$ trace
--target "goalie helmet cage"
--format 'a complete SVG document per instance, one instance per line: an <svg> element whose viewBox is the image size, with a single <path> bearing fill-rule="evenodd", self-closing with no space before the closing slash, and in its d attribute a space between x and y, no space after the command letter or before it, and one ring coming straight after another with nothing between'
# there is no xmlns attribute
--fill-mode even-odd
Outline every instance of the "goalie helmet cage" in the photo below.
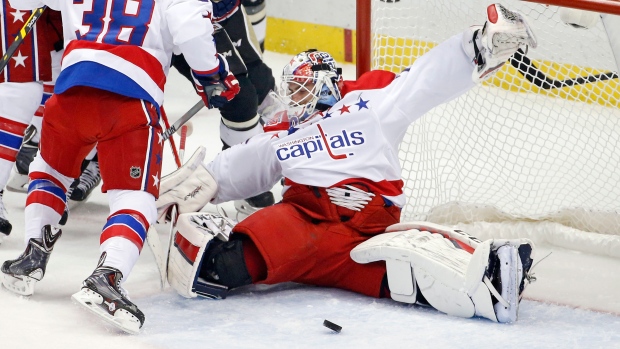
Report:
<svg viewBox="0 0 620 349"><path fill-rule="evenodd" d="M589 29L579 29L565 24L559 17L559 7L515 0L503 0L503 5L526 16L539 41L539 48L516 56L492 78L458 99L434 109L410 126L400 149L400 157L408 200L402 215L402 221L421 220L450 225L480 222L501 222L508 226L525 222L549 222L541 229L552 235L554 229L600 233L606 244L611 238L619 249L613 253L607 245L607 253L620 257L620 98L616 64L602 20ZM370 69L383 69L398 73L438 43L474 24L484 24L486 7L494 1L474 0L357 0L357 53L358 75ZM620 13L620 2L583 0L564 0L573 8L585 3L604 2L610 7L600 11ZM564 239L570 248L580 247L581 241L570 235Z"/></svg>

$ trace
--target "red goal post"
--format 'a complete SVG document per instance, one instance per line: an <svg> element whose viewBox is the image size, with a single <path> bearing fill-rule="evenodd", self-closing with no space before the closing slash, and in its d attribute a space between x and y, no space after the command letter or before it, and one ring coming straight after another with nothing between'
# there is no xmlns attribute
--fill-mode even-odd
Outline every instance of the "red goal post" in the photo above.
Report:
<svg viewBox="0 0 620 349"><path fill-rule="evenodd" d="M538 38L539 48L514 56L493 78L452 102L434 109L410 126L399 152L408 200L402 212L402 220L423 220L446 225L489 223L507 225L536 223L538 233L530 226L527 231L532 234L554 234L559 229L605 234L615 239L615 253L608 247L587 247L583 240L567 237L565 247L591 251L596 249L620 258L620 199L620 87L617 64L610 44L608 28L600 15L596 17L596 23L588 29L581 29L567 24L562 18L563 9L555 5L620 15L620 1L602 0L497 0L508 8L521 12L528 20ZM371 69L384 69L398 73L434 46L471 25L484 23L486 6L494 0L357 0L357 76ZM471 231L483 237L483 233Z"/></svg>
<svg viewBox="0 0 620 349"><path fill-rule="evenodd" d="M371 28L372 0L356 0L356 43L357 47L356 51L357 55L356 73L358 77L371 69L370 56L371 58ZM614 0L523 0L529 2L564 7L609 14L620 15L620 1ZM398 2L401 0L389 0L386 2Z"/></svg>

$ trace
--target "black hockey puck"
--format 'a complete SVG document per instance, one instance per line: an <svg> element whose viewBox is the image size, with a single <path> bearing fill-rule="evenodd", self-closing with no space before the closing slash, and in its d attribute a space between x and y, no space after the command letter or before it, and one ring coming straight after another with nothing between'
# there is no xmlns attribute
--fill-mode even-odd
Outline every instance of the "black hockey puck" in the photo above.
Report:
<svg viewBox="0 0 620 349"><path fill-rule="evenodd" d="M328 328L337 333L340 333L342 329L342 327L338 325L327 320L324 320L323 325L324 326Z"/></svg>

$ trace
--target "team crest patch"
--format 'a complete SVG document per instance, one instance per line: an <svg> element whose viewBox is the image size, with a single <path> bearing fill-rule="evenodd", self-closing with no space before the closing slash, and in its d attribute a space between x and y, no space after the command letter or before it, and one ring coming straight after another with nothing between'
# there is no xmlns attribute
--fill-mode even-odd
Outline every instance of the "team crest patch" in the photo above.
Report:
<svg viewBox="0 0 620 349"><path fill-rule="evenodd" d="M132 166L130 169L130 177L136 179L140 177L141 175L141 168L136 166Z"/></svg>

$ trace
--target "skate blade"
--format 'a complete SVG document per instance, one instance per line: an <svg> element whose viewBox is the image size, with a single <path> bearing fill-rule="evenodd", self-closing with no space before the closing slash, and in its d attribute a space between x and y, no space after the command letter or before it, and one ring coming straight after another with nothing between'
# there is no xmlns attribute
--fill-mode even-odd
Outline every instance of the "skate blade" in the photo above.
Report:
<svg viewBox="0 0 620 349"><path fill-rule="evenodd" d="M103 297L97 293L87 288L82 288L80 291L72 295L72 300L77 304L82 306L108 323L125 332L131 334L138 334L141 326L139 319L124 309L119 309L113 310L113 304L111 310L106 304L105 306ZM108 311L113 311L113 315Z"/></svg>
<svg viewBox="0 0 620 349"><path fill-rule="evenodd" d="M28 189L28 184L29 180L28 175L24 175L16 173L15 172L7 184L6 187L7 190L13 192L27 193Z"/></svg>
<svg viewBox="0 0 620 349"><path fill-rule="evenodd" d="M8 290L14 293L24 296L31 296L34 292L34 286L38 280L28 276L15 276L3 273L2 274L2 285Z"/></svg>
<svg viewBox="0 0 620 349"><path fill-rule="evenodd" d="M86 201L77 201L69 199L67 199L67 205L70 211L75 208L79 206L85 202Z"/></svg>
<svg viewBox="0 0 620 349"><path fill-rule="evenodd" d="M500 272L502 276L502 286L506 288L506 295L502 295L504 299L508 302L508 308L500 303L494 305L498 322L503 323L507 323L516 322L518 315L519 300L518 290L521 279L521 275L523 274L522 267L519 267L518 250L516 246L508 245L499 249L498 250L498 257L500 257Z"/></svg>

